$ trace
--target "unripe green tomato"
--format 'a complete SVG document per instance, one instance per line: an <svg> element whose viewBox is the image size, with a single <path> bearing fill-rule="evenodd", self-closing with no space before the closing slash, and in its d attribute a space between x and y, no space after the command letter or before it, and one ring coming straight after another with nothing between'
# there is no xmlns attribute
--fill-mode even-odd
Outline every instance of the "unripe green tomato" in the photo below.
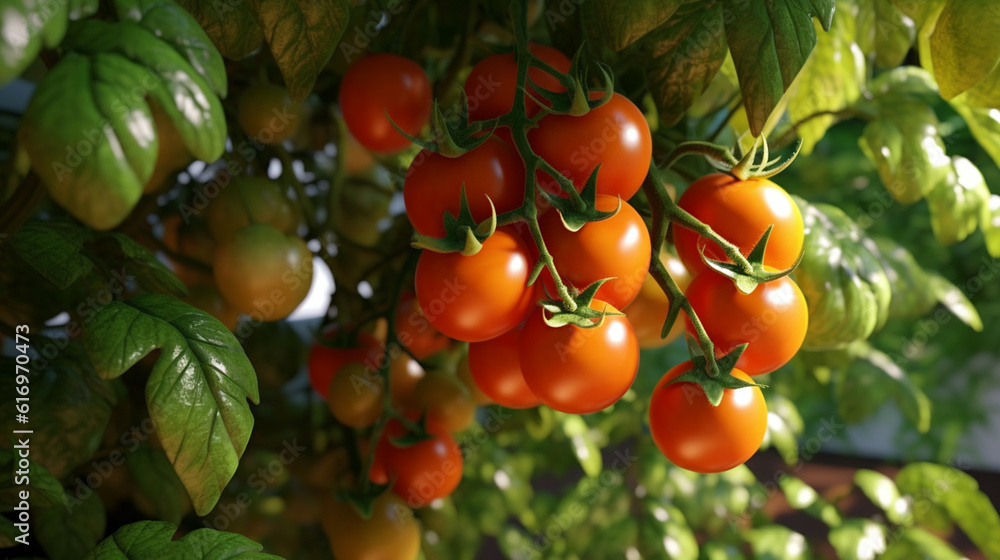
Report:
<svg viewBox="0 0 1000 560"><path fill-rule="evenodd" d="M238 106L238 121L242 129L250 136L262 143L273 145L280 143L294 134L301 121L302 104L292 102L286 89L270 83L259 83L247 89L240 98Z"/></svg>
<svg viewBox="0 0 1000 560"><path fill-rule="evenodd" d="M238 177L231 180L207 206L207 223L214 239L219 242L226 241L243 228L252 224L259 224L271 226L285 234L294 234L299 224L299 216L281 185L264 177Z"/></svg>
<svg viewBox="0 0 1000 560"><path fill-rule="evenodd" d="M343 185L338 197L330 199L330 214L336 231L354 244L365 246L372 246L378 243L381 233L378 228L378 222L389 215L389 206L392 194L387 190L366 182L348 180Z"/></svg>

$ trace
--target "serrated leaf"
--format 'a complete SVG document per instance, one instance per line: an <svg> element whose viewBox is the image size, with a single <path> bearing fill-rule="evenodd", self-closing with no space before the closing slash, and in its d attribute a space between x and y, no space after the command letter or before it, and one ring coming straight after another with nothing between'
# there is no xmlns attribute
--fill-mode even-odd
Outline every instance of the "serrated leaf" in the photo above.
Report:
<svg viewBox="0 0 1000 560"><path fill-rule="evenodd" d="M104 506L97 492L92 492L83 499L71 499L68 506L58 506L42 509L38 514L34 529L39 543L52 560L77 560L94 548L104 535L107 521Z"/></svg>
<svg viewBox="0 0 1000 560"><path fill-rule="evenodd" d="M828 536L828 540L841 560L869 560L877 557L886 550L888 536L886 527L873 521L865 519L848 519L837 527L831 529Z"/></svg>
<svg viewBox="0 0 1000 560"><path fill-rule="evenodd" d="M177 278L175 274L160 261L153 252L124 234L113 232L108 235L120 246L126 260L126 268L132 273L139 285L149 292L163 293L177 297L185 297L188 293L186 286Z"/></svg>
<svg viewBox="0 0 1000 560"><path fill-rule="evenodd" d="M248 4L244 2L221 2L217 0L176 0L179 4L191 13L219 51L221 55L232 60L240 60L260 47L264 39L263 32Z"/></svg>
<svg viewBox="0 0 1000 560"><path fill-rule="evenodd" d="M66 495L61 482L57 479L43 466L29 457L28 462L27 476L30 483L27 488L30 492L30 504L32 508L44 508L56 506L65 506L67 502ZM19 493L27 487L15 485L15 471L21 470L17 465L17 457L14 449L0 448L0 507L0 511L8 511L21 502ZM20 436L31 440L31 435ZM18 436L14 436L16 445Z"/></svg>
<svg viewBox="0 0 1000 560"><path fill-rule="evenodd" d="M760 135L769 116L808 58L816 42L816 35L812 21L813 16L819 20L823 29L829 31L834 11L834 0L765 0L743 4L744 9L724 18L726 39L736 67L750 129L753 136Z"/></svg>
<svg viewBox="0 0 1000 560"><path fill-rule="evenodd" d="M816 23L818 39L815 47L786 93L788 97L788 112L790 120L795 123L803 123L795 129L802 141L801 152L808 155L835 120L834 115L812 116L818 113L842 110L854 104L860 96L866 77L866 65L862 51L854 41L856 34L856 22L849 5L840 4L834 15L833 24L829 33L822 33Z"/></svg>
<svg viewBox="0 0 1000 560"><path fill-rule="evenodd" d="M556 417L564 433L569 440L575 455L586 475L590 477L598 477L601 473L603 466L603 461L600 450L590 434L590 430L585 421L578 415L562 413L556 413Z"/></svg>
<svg viewBox="0 0 1000 560"><path fill-rule="evenodd" d="M164 558L183 558L187 560L280 560L282 558L261 552L262 546L241 535L205 528L195 530L176 540L171 540L178 527L166 522L154 521L141 521L124 526L102 542L83 559L86 560L154 560Z"/></svg>
<svg viewBox="0 0 1000 560"><path fill-rule="evenodd" d="M928 502L944 509L950 517L979 549L990 559L1000 558L1000 541L995 538L1000 532L1000 517L990 500L979 488L978 484L974 478L959 470L948 466L930 463L913 463L903 468L896 477L896 483L900 491L913 497L915 501L914 509L918 511Z"/></svg>
<svg viewBox="0 0 1000 560"><path fill-rule="evenodd" d="M961 0L949 0L944 6L938 17L930 38L930 50L929 54L935 77L940 87L943 99L951 99L969 89L985 78L1000 63L1000 43L996 39L995 31L1000 27L1000 4L992 2L972 3Z"/></svg>
<svg viewBox="0 0 1000 560"><path fill-rule="evenodd" d="M146 499L152 507L157 519L175 524L179 524L185 512L187 497L183 483L178 477L164 452L147 445L141 445L126 457L130 475L135 487Z"/></svg>
<svg viewBox="0 0 1000 560"><path fill-rule="evenodd" d="M909 504L901 498L899 490L893 480L879 472L867 469L860 469L855 472L854 482L862 491L870 501L885 512L888 519L894 523L903 523L909 513Z"/></svg>
<svg viewBox="0 0 1000 560"><path fill-rule="evenodd" d="M36 221L25 223L14 235L11 240L13 248L18 254L23 259L44 277L61 289L65 289L93 269L93 262L81 249L91 233L70 220Z"/></svg>
<svg viewBox="0 0 1000 560"><path fill-rule="evenodd" d="M721 2L686 3L665 24L648 35L643 42L647 80L661 121L669 126L678 122L710 84L726 60L728 52L723 24L723 8Z"/></svg>
<svg viewBox="0 0 1000 560"><path fill-rule="evenodd" d="M141 359L155 350L162 350L146 386L146 402L164 450L189 493L199 515L207 514L217 502L223 488L230 480L249 440L253 421L246 399L259 403L257 380L253 368L233 334L220 322L207 314L168 296L149 293L125 302L112 302L100 309L85 330L85 345L97 371L104 379L120 376Z"/></svg>
<svg viewBox="0 0 1000 560"><path fill-rule="evenodd" d="M778 525L767 525L748 530L743 533L744 539L750 544L755 558L765 558L769 560L800 560L809 558L809 548L804 536L786 527Z"/></svg>
<svg viewBox="0 0 1000 560"><path fill-rule="evenodd" d="M631 2L625 9L618 0L595 0L593 4L594 20L600 37L606 45L615 51L620 51L632 44L662 24L668 22L681 5L681 0L642 0Z"/></svg>
<svg viewBox="0 0 1000 560"><path fill-rule="evenodd" d="M0 13L3 17L4 25L3 31L0 35L0 87L19 75L35 60L42 48L56 49L65 34L69 20L76 20L91 16L98 10L100 0L78 0L71 4L67 1L57 2L50 2L43 0L0 0Z"/></svg>
<svg viewBox="0 0 1000 560"><path fill-rule="evenodd" d="M317 78L333 54L349 22L349 4L347 0L289 0L285 2L270 2L263 0L248 0L248 4L254 12L257 21L263 30L263 35L282 74L291 99L295 102L302 102L312 90Z"/></svg>

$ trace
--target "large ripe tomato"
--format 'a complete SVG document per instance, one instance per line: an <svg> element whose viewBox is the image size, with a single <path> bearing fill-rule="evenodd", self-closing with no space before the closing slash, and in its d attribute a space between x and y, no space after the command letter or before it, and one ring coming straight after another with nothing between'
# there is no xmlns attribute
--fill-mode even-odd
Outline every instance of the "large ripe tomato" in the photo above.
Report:
<svg viewBox="0 0 1000 560"><path fill-rule="evenodd" d="M304 300L311 286L313 271L313 255L301 238L284 234L270 226L254 224L242 229L229 240L220 244L216 250L214 260L214 275L218 289L228 303L241 312L249 314L253 320L275 321L285 318Z"/></svg>
<svg viewBox="0 0 1000 560"><path fill-rule="evenodd" d="M679 316L664 339L660 336L669 311L670 300L651 275L647 275L636 298L624 311L634 329L641 348L654 348L661 347L677 339L684 331L684 323ZM661 259L670 276L682 291L686 290L692 279L687 270L678 258L668 253L662 253Z"/></svg>
<svg viewBox="0 0 1000 560"><path fill-rule="evenodd" d="M452 436L441 426L428 421L428 432L435 437L404 447L397 447L390 440L403 436L407 431L396 419L389 421L376 449L376 462L380 462L384 465L386 479L393 482L392 490L406 501L411 508L424 507L436 499L450 495L458 485L461 480L463 468L463 459L461 451Z"/></svg>
<svg viewBox="0 0 1000 560"><path fill-rule="evenodd" d="M538 406L541 402L528 386L521 369L519 345L522 329L515 328L497 337L483 342L471 343L468 350L468 367L477 387L493 401L502 406L518 409Z"/></svg>
<svg viewBox="0 0 1000 560"><path fill-rule="evenodd" d="M442 333L454 339L475 342L496 337L519 324L534 306L535 289L526 285L533 263L529 261L529 250L522 239L501 227L484 242L480 251L473 256L463 256L458 253L443 254L425 250L419 258L415 275L416 294L420 306L429 322Z"/></svg>
<svg viewBox="0 0 1000 560"><path fill-rule="evenodd" d="M623 315L607 315L600 326L586 329L571 325L554 328L545 324L543 317L544 309L538 308L526 321L519 344L521 370L528 387L545 405L562 412L580 414L596 412L609 406L622 397L631 385L638 370L639 350L633 329ZM617 311L611 306L595 298L590 305L595 310Z"/></svg>
<svg viewBox="0 0 1000 560"><path fill-rule="evenodd" d="M808 324L808 309L804 296L796 284L786 276L760 285L750 294L741 293L730 279L709 270L697 275L684 293L715 346L717 356L724 355L741 344L749 343L736 366L751 376L771 372L788 362L800 348L804 340ZM694 329L689 317L685 317L686 332L694 334Z"/></svg>
<svg viewBox="0 0 1000 560"><path fill-rule="evenodd" d="M528 138L534 152L571 180L580 191L597 165L601 165L597 181L597 193L629 199L638 191L647 173L652 153L651 133L642 112L626 97L616 92L606 104L581 116L551 114L543 117L536 128L529 131ZM540 173L537 178L540 186L550 192L561 192L558 185L550 176Z"/></svg>
<svg viewBox="0 0 1000 560"><path fill-rule="evenodd" d="M210 202L207 208L207 223L214 239L218 242L224 242L230 238L238 231L251 224L259 224L272 226L285 234L295 234L299 223L299 216L283 189L279 184L264 177L254 176L233 178L225 187L220 190L218 196Z"/></svg>
<svg viewBox="0 0 1000 560"><path fill-rule="evenodd" d="M683 192L677 203L683 209L709 226L726 240L736 245L744 255L748 255L769 225L774 225L764 256L764 264L783 271L795 264L802 250L804 237L803 219L797 206L785 190L768 179L752 179L741 181L727 174L715 173L698 179ZM694 275L707 268L698 251L703 246L706 257L727 262L725 254L718 245L683 227L673 226L673 239L679 257Z"/></svg>
<svg viewBox="0 0 1000 560"><path fill-rule="evenodd" d="M688 361L675 366L662 377L650 399L649 423L652 437L657 447L670 461L683 468L700 473L715 473L725 471L742 464L756 452L764 437L767 424L767 408L760 387L726 389L719 407L712 406L699 385L687 381L665 386L667 382L692 368L692 363ZM731 374L745 381L750 381L750 376L735 368Z"/></svg>
<svg viewBox="0 0 1000 560"><path fill-rule="evenodd" d="M476 407L469 392L461 381L455 374L440 370L431 370L417 383L414 394L418 410L427 412L429 421L436 423L448 432L454 433L466 429L472 422L474 418Z"/></svg>
<svg viewBox="0 0 1000 560"><path fill-rule="evenodd" d="M294 134L299 126L303 109L302 104L292 102L286 89L278 85L267 83L258 83L245 90L239 99L237 119L241 127L248 135L265 144L279 144Z"/></svg>
<svg viewBox="0 0 1000 560"><path fill-rule="evenodd" d="M375 153L395 153L406 149L412 142L393 127L390 118L400 129L413 136L417 136L429 120L432 106L432 95L429 81L423 69L413 61L391 54L371 54L360 59L351 66L344 75L339 89L339 102L346 126L359 143Z"/></svg>
<svg viewBox="0 0 1000 560"><path fill-rule="evenodd" d="M308 370L311 387L326 400L332 378L345 365L355 362L363 363L368 362L378 367L382 352L381 344L373 336L365 332L358 333L356 346L347 348L328 346L318 342L313 344L308 357ZM325 338L333 338L335 331L325 333Z"/></svg>
<svg viewBox="0 0 1000 560"><path fill-rule="evenodd" d="M454 159L424 150L414 160L407 171L403 192L407 215L417 233L439 238L445 235L444 218L445 212L457 216L459 212L461 191L464 185L471 214L478 222L489 218L491 209L490 200L498 214L517 209L524 199L524 166L518 154L505 142L497 138L490 138L480 146Z"/></svg>
<svg viewBox="0 0 1000 560"><path fill-rule="evenodd" d="M329 539L331 552L335 558L347 560L415 560L419 557L421 542L421 529L412 512L403 499L389 490L374 500L371 517L365 521L352 506L329 497L325 499L321 521L323 530Z"/></svg>
<svg viewBox="0 0 1000 560"><path fill-rule="evenodd" d="M452 340L433 327L424 315L418 304L414 294L405 294L397 307L394 325L397 339L417 360L423 360L447 348Z"/></svg>
<svg viewBox="0 0 1000 560"><path fill-rule="evenodd" d="M553 211L545 214L539 220L542 236L563 281L581 290L599 279L615 277L602 285L595 296L621 309L632 302L638 294L647 275L651 256L651 247L648 231L642 219L633 207L622 201L620 211L608 219L588 223L575 233L565 228L558 212ZM600 211L612 211L618 206L618 198L598 194L596 205ZM545 288L555 297L554 284L547 268L541 275Z"/></svg>
<svg viewBox="0 0 1000 560"><path fill-rule="evenodd" d="M470 72L464 84L464 90L468 100L470 122L495 118L509 113L513 106L515 94L519 89L517 82L517 64L513 52L488 56L477 63ZM528 47L533 54L560 72L568 74L571 64L570 59L554 48L544 45L531 43ZM528 73L530 81L547 90L558 92L566 91L558 79L539 68L531 67ZM526 95L526 113L531 116L537 113L541 107ZM535 88L529 87L528 90L535 98L542 99L536 92Z"/></svg>
<svg viewBox="0 0 1000 560"><path fill-rule="evenodd" d="M345 365L337 371L330 383L327 399L329 408L333 416L344 425L361 428L373 425L383 412L384 381L378 371L359 362L353 362Z"/></svg>

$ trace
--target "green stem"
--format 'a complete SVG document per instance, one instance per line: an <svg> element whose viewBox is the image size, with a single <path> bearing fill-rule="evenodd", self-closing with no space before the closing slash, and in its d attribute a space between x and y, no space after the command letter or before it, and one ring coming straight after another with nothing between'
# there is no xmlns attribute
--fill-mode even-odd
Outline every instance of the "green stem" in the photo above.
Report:
<svg viewBox="0 0 1000 560"><path fill-rule="evenodd" d="M861 118L867 120L872 120L873 116L866 112L852 107L838 110L823 110L813 113L790 125L788 129L778 137L777 141L771 142L772 150L778 150L792 142L794 140L799 128L811 121L822 116L833 116L839 120L850 118Z"/></svg>

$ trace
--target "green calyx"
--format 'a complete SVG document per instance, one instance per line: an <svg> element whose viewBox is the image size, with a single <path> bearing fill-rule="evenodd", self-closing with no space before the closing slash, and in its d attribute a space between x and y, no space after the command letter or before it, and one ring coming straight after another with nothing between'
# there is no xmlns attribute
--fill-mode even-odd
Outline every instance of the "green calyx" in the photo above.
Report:
<svg viewBox="0 0 1000 560"><path fill-rule="evenodd" d="M765 267L763 260L768 240L774 226L770 224L747 257L751 270L748 274L739 264L711 259L705 255L702 247L701 254L702 260L711 268L717 272L733 280L738 290L746 295L753 292L759 284L776 280L791 273L802 259L802 252L797 261L789 269L776 271Z"/></svg>
<svg viewBox="0 0 1000 560"><path fill-rule="evenodd" d="M564 198L540 189L540 194L558 211L564 225L568 230L576 232L589 222L604 220L617 214L621 207L621 199L614 211L601 211L596 208L596 182L601 163L592 172L579 196L579 200L582 204L582 208L578 206L576 200Z"/></svg>
<svg viewBox="0 0 1000 560"><path fill-rule="evenodd" d="M701 387L706 397L713 406L718 406L721 402L726 389L738 389L746 387L767 387L763 385L745 381L736 377L731 373L748 344L743 343L728 354L714 361L719 369L717 374L711 375L709 362L704 355L692 354L692 361L693 367L688 371L669 381L666 385L683 382L695 383Z"/></svg>
<svg viewBox="0 0 1000 560"><path fill-rule="evenodd" d="M609 278L605 278L591 284L572 299L576 305L574 310L568 311L564 302L557 299L546 300L541 302L543 310L552 314L547 316L543 311L543 321L550 327L557 328L571 324L581 328L595 328L601 326L606 315L624 315L620 312L608 310L609 305L601 309L592 309L591 304L597 291Z"/></svg>
<svg viewBox="0 0 1000 560"><path fill-rule="evenodd" d="M416 234L411 244L414 248L425 249L441 253L459 252L464 256L471 256L477 254L482 247L482 243L495 232L497 225L497 217L494 205L490 199L491 213L489 218L477 223L469 208L465 186L463 185L460 198L460 211L457 217L453 216L449 213L445 213L444 220L446 235L441 238L434 238L426 235Z"/></svg>

